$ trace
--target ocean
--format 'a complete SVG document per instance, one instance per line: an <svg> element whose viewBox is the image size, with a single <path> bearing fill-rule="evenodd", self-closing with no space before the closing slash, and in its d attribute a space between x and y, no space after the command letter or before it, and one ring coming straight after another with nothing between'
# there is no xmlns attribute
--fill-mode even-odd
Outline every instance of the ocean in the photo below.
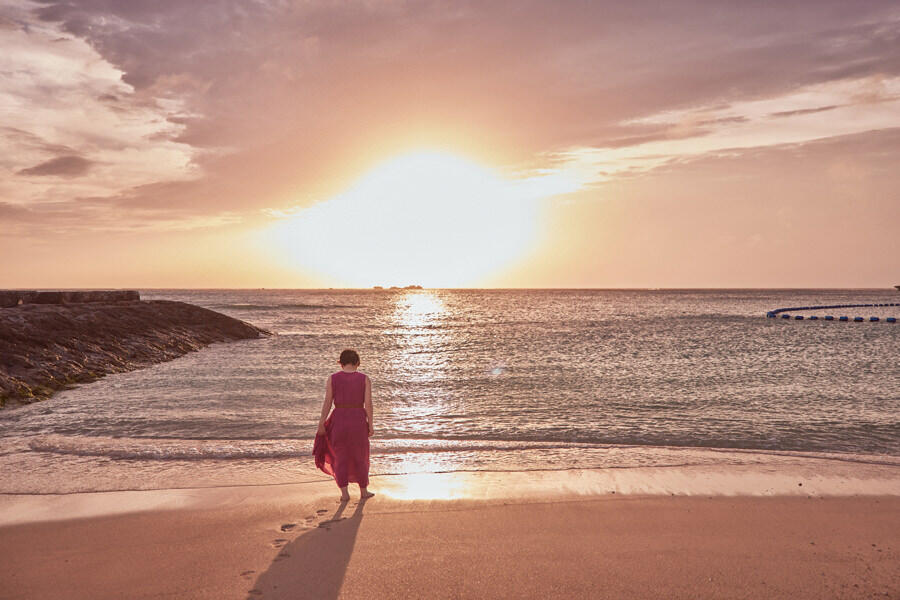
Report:
<svg viewBox="0 0 900 600"><path fill-rule="evenodd" d="M268 338L220 344L147 369L114 375L62 392L47 401L0 413L0 493L44 493L272 484L323 480L310 455L327 376L336 369L340 350L354 347L362 357L361 369L372 378L376 434L372 439L372 475L464 471L517 471L749 463L817 457L850 462L900 464L900 324L867 321L870 316L900 316L900 307L833 310L828 313L866 316L866 323L766 319L765 311L790 306L899 302L894 290L142 290L142 298L177 300L205 306L276 333Z"/></svg>

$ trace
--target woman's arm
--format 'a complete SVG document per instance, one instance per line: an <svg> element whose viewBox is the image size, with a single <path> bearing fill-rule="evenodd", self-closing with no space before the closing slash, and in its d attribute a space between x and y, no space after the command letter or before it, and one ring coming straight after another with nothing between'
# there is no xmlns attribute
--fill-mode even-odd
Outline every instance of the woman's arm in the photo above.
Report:
<svg viewBox="0 0 900 600"><path fill-rule="evenodd" d="M371 436L374 434L374 430L373 409L371 397L371 379L366 375L364 406L366 412L368 425L368 435Z"/></svg>
<svg viewBox="0 0 900 600"><path fill-rule="evenodd" d="M317 435L321 435L326 433L324 425L326 419L330 411L333 400L333 391L332 387L331 376L328 376L326 383L326 390L317 431Z"/></svg>

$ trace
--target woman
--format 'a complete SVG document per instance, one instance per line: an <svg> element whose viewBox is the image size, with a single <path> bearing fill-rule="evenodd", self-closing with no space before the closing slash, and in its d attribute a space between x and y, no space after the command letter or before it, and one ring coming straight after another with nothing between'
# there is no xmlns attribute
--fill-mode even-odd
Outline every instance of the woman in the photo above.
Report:
<svg viewBox="0 0 900 600"><path fill-rule="evenodd" d="M374 494L368 491L369 449L368 437L374 434L371 395L371 382L368 376L358 371L360 359L356 351L347 349L342 352L339 359L341 370L332 374L326 381L326 390L313 451L317 467L334 478L341 491L341 503L349 500L348 486L352 481L359 485L361 499L371 498ZM334 409L329 416L333 403Z"/></svg>

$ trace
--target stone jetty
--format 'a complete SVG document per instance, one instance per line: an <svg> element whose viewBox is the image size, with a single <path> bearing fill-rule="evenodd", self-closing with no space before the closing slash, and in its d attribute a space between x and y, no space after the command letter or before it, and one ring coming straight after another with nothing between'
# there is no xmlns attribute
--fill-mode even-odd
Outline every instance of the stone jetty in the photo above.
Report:
<svg viewBox="0 0 900 600"><path fill-rule="evenodd" d="M114 303L140 301L139 291L129 290L97 291L36 291L0 290L0 308L9 308L24 304L64 304L87 303Z"/></svg>
<svg viewBox="0 0 900 600"><path fill-rule="evenodd" d="M76 292L60 291L0 291L0 407L12 407L48 398L56 391L76 384L92 381L110 373L129 371L173 359L213 343L260 338L270 333L245 322L192 304L164 300L141 301L137 291Z"/></svg>

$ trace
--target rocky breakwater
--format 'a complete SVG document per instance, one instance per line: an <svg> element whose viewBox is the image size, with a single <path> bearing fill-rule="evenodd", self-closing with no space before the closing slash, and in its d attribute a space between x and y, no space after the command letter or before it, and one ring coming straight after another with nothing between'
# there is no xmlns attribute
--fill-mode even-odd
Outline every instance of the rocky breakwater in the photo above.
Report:
<svg viewBox="0 0 900 600"><path fill-rule="evenodd" d="M9 308L24 304L59 304L82 303L107 303L130 302L140 300L139 292L132 290L94 291L35 291L13 290L0 290L0 308Z"/></svg>
<svg viewBox="0 0 900 600"><path fill-rule="evenodd" d="M92 381L110 373L129 371L173 359L213 343L257 338L270 334L250 324L201 307L174 301L139 301L136 292L106 292L116 295L103 297L102 292L78 292L74 294L100 294L90 299L79 299L70 292L39 292L56 295L42 297L35 303L33 295L25 302L7 300L8 306L0 308L0 406L10 407L48 398L57 390L79 383Z"/></svg>

